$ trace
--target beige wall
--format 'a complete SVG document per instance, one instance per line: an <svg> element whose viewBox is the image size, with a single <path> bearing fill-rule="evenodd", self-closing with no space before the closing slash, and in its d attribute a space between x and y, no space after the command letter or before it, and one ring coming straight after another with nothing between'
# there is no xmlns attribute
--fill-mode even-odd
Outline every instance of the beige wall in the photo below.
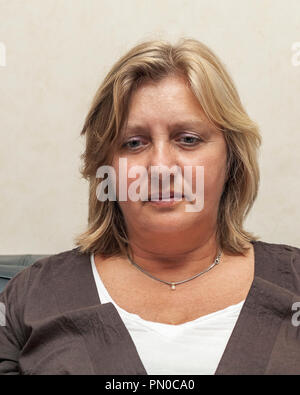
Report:
<svg viewBox="0 0 300 395"><path fill-rule="evenodd" d="M79 136L82 124L97 86L116 59L132 46L145 39L162 37L174 41L182 35L195 38L210 46L221 58L232 75L248 113L260 125L263 138L260 160L262 178L259 196L247 222L247 228L259 235L265 241L290 244L300 247L299 174L300 130L299 100L300 96L300 54L292 50L293 43L300 42L300 0L92 0L0 0L0 137L0 254L21 253L54 253L73 248L73 236L85 228L87 217L87 183L80 178L79 170L83 141Z"/></svg>

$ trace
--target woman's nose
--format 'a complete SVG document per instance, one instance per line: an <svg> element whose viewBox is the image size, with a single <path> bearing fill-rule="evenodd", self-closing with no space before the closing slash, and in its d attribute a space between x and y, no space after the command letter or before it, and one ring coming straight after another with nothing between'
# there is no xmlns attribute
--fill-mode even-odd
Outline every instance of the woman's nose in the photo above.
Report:
<svg viewBox="0 0 300 395"><path fill-rule="evenodd" d="M152 166L166 166L170 168L176 164L176 157L175 153L169 143L170 142L164 141L160 141L156 143L153 143L153 147L152 148L149 152L149 165Z"/></svg>
<svg viewBox="0 0 300 395"><path fill-rule="evenodd" d="M164 141L161 141L153 145L152 149L149 152L149 164L148 173L151 181L149 182L154 183L154 190L159 189L159 190L168 189L168 185L172 188L174 183L174 177L178 172L178 166L176 156L176 154L168 142ZM168 184L165 184L166 181Z"/></svg>

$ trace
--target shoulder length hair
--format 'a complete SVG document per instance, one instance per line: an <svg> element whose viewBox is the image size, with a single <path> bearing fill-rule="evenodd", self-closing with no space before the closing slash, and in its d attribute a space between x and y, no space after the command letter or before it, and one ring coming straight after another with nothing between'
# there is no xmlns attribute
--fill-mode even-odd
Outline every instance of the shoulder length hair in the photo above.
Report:
<svg viewBox="0 0 300 395"><path fill-rule="evenodd" d="M99 166L111 164L113 156L121 130L128 114L129 102L132 93L146 80L158 81L171 74L183 75L206 115L224 134L227 147L227 180L220 200L217 221L217 240L220 248L234 255L246 253L245 243L258 238L244 229L243 223L257 196L259 181L259 171L257 154L261 139L258 126L246 113L233 82L225 67L211 49L197 40L190 38L182 38L174 45L164 40L151 40L137 44L116 62L106 76L97 91L80 135L86 137L86 147L81 157L83 164L80 170L82 175L89 183L88 225L85 232L75 237L75 242L81 253L92 252L107 256L120 255L131 252L123 215L117 202L108 200L104 202L98 200L96 191L99 180L95 177Z"/></svg>

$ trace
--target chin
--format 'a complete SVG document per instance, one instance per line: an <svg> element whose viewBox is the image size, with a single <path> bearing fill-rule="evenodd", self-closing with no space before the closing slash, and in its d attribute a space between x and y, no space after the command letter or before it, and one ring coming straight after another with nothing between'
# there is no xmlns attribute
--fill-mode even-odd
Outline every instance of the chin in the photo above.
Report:
<svg viewBox="0 0 300 395"><path fill-rule="evenodd" d="M154 215L150 216L143 216L143 222L141 225L147 229L147 231L151 231L159 233L173 233L177 231L181 231L185 228L189 228L194 225L195 221L187 220L187 218L181 215L173 215L169 213L169 215L165 215L155 216Z"/></svg>

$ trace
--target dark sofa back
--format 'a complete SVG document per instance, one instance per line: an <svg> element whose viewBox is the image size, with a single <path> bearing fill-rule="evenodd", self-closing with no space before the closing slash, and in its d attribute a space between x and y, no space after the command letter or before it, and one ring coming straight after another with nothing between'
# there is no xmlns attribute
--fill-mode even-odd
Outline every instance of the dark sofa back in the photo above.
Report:
<svg viewBox="0 0 300 395"><path fill-rule="evenodd" d="M32 264L38 260L49 255L40 255L36 254L34 255L27 254L23 255L0 255L0 294L10 279L14 277L15 275L26 267Z"/></svg>

